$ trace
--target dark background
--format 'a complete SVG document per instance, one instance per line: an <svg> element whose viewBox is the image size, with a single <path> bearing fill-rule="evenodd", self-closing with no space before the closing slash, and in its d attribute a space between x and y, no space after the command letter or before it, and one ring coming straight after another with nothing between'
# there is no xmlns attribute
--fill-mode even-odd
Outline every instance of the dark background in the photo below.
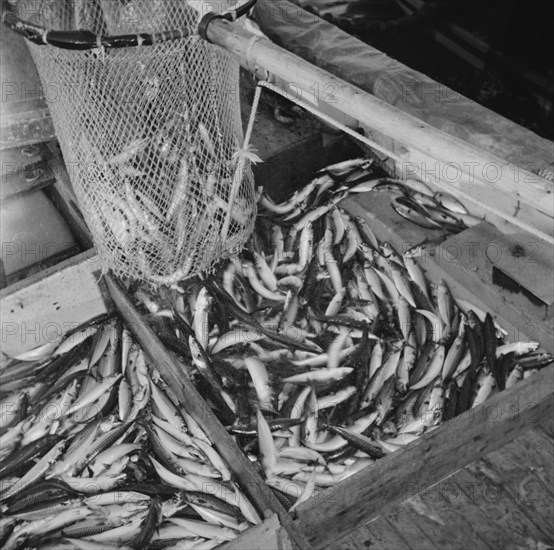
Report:
<svg viewBox="0 0 554 550"><path fill-rule="evenodd" d="M303 4L304 8L314 12L403 63L423 73L487 107L549 139L554 139L554 3L547 0L315 0Z"/></svg>

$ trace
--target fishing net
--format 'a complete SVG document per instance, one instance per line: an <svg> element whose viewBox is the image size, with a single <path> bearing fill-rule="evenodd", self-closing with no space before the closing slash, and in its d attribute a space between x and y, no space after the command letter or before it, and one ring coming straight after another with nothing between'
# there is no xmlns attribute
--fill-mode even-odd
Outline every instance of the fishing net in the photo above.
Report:
<svg viewBox="0 0 554 550"><path fill-rule="evenodd" d="M104 268L111 268L116 275L145 279L155 284L169 284L195 275L211 267L217 261L238 251L253 229L257 209L252 174L245 154L240 153L243 142L239 98L239 67L237 61L224 50L201 39L196 31L200 20L208 11L224 12L237 2L190 0L80 0L49 2L13 2L14 14L31 25L39 25L53 31L43 45L28 43L41 79L71 181ZM87 31L97 36L98 47L80 51L52 46L56 31L74 31L77 43ZM102 39L116 35L134 35L136 47L106 47Z"/></svg>

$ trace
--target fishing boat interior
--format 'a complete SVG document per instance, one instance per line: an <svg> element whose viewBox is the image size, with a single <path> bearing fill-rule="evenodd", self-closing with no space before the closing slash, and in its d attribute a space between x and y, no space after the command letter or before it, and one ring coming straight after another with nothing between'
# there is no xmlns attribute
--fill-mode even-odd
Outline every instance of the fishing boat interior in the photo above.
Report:
<svg viewBox="0 0 554 550"><path fill-rule="evenodd" d="M538 1L397 0L99 0L16 2L2 2L1 65L0 180L0 547L7 550L186 549L348 550L507 549L554 549L554 218L553 74L551 25L546 4Z"/></svg>

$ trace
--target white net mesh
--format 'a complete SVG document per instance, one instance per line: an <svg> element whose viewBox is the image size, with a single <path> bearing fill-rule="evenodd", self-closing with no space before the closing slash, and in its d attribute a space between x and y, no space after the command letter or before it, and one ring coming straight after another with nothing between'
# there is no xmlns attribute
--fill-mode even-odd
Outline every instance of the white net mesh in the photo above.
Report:
<svg viewBox="0 0 554 550"><path fill-rule="evenodd" d="M242 246L252 231L256 212L253 180L250 169L239 170L233 155L243 144L239 97L239 66L231 54L194 36L147 46L79 51L29 44L38 68L72 183L104 267L113 269L116 275L146 279L155 284L166 284L196 275ZM163 32L176 29L195 31L201 16L209 10L224 11L236 2L211 2L176 0L75 0L67 2L33 2L33 12L28 11L30 4L17 3L19 17L53 30L85 29L107 35ZM233 178L239 178L233 204L229 205Z"/></svg>

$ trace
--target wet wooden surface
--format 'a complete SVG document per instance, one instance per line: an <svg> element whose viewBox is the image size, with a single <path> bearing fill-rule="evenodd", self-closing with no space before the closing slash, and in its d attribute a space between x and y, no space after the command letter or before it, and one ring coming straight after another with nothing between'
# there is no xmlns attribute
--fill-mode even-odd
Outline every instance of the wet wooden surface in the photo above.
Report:
<svg viewBox="0 0 554 550"><path fill-rule="evenodd" d="M407 484L404 501L373 521L359 527L334 543L331 547L345 550L388 549L401 550L456 549L465 548L489 550L499 549L514 550L548 548L554 544L554 436L551 420L533 426L511 442L485 456L424 491L418 492L417 483Z"/></svg>
<svg viewBox="0 0 554 550"><path fill-rule="evenodd" d="M317 502L309 500L299 505L297 522L315 548L323 548L355 530L363 523L369 522L411 497L423 492L476 461L503 447L551 416L554 409L553 395L554 367L546 368L511 388L493 396L486 402L421 436L418 440L388 456L386 460L378 461L370 468L358 472L336 486L318 495Z"/></svg>

